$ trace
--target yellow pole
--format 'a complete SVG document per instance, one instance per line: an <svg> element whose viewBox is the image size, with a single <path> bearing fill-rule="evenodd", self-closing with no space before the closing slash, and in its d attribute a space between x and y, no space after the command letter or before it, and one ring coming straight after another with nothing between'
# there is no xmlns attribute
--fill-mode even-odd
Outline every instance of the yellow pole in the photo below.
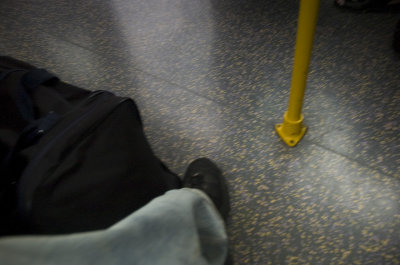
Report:
<svg viewBox="0 0 400 265"><path fill-rule="evenodd" d="M275 128L278 134L287 145L294 146L300 141L306 132L306 128L303 124L303 120L304 118L301 112L308 72L308 68L310 60L314 35L317 20L319 4L319 0L301 0L300 5L298 24L296 44L293 70L292 74L291 87L288 110L284 113L284 120L282 124L278 124Z"/></svg>

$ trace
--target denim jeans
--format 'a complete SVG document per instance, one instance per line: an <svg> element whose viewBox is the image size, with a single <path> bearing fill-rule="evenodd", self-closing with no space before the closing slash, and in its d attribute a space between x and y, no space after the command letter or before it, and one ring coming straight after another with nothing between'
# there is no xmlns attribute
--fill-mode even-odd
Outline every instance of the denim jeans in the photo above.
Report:
<svg viewBox="0 0 400 265"><path fill-rule="evenodd" d="M58 265L92 264L101 265L123 265L127 264L144 265L198 265L206 264L213 265L223 265L227 254L227 238L223 221L208 196L199 190L183 188L178 190L172 190L157 198L108 229L95 231L63 235L50 235L4 237L0 239L0 264L5 265L18 264L41 265L51 264Z"/></svg>

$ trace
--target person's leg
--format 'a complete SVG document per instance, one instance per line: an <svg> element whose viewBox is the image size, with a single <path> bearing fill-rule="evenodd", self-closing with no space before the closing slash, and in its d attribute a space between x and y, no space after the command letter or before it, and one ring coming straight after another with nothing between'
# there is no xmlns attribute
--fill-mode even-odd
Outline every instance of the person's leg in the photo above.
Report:
<svg viewBox="0 0 400 265"><path fill-rule="evenodd" d="M199 190L186 188L178 190L173 190L153 200L145 206L108 229L91 232L57 236L30 236L12 237L0 239L0 259L2 265L21 264L39 265L54 264L60 265L87 264L121 265L128 264L146 265L169 264L179 265L202 264L223 265L226 258L227 252L227 237L223 220L209 197Z"/></svg>

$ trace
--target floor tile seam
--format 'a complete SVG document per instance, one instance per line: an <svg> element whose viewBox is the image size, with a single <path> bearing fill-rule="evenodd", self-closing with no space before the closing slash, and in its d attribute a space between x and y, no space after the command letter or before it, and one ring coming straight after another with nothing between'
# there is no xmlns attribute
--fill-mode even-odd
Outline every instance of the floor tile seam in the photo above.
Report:
<svg viewBox="0 0 400 265"><path fill-rule="evenodd" d="M142 68L138 67L132 67L132 70L140 72L147 75L158 79L168 84L195 95L207 100L211 101L218 105L222 107L226 104L222 104L222 103L215 100L210 97L205 96L191 89L185 87L176 83L171 80L165 78L154 73L152 73ZM69 44L70 45L79 47L79 48L84 50L87 52L91 53L104 59L107 59L100 53L89 48L84 45L79 44L68 38L63 38L51 32L43 30L44 31L40 31L41 33L46 34L55 39ZM11 20L16 21L18 20L14 17L7 14L5 17ZM117 55L119 59L125 59L121 55Z"/></svg>
<svg viewBox="0 0 400 265"><path fill-rule="evenodd" d="M353 158L349 155L345 154L327 146L319 142L314 139L303 139L302 141L318 147L334 154L342 157L352 162L356 163L362 167L376 172L384 176L396 179L399 179L396 176L386 172L377 167L371 166L363 161L363 160Z"/></svg>

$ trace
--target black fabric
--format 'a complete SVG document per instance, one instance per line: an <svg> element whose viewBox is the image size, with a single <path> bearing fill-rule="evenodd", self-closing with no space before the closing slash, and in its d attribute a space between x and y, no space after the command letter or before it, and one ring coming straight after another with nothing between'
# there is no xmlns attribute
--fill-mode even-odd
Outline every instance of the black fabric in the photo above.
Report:
<svg viewBox="0 0 400 265"><path fill-rule="evenodd" d="M0 235L31 233L45 234L78 232L99 229L108 227L144 205L154 198L171 189L180 188L181 180L166 168L164 164L154 155L145 137L138 109L134 101L128 98L118 97L107 91L89 91L66 84L50 73L9 57L0 57L0 112L0 159L1 163L0 190Z"/></svg>

